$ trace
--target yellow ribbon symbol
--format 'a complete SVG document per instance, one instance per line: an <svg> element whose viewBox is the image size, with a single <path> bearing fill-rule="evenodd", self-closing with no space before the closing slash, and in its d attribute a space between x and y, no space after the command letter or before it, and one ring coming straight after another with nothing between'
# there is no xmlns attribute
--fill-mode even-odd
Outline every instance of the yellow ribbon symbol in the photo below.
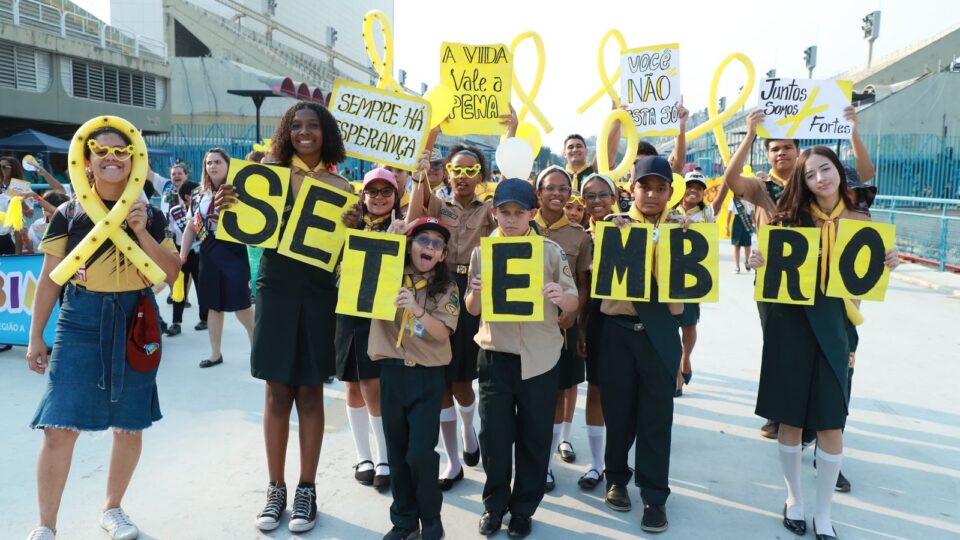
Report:
<svg viewBox="0 0 960 540"><path fill-rule="evenodd" d="M600 89L577 109L578 113L582 114L606 93L610 96L611 100L618 103L620 98L616 89L613 85L614 81L618 80L620 76L620 70L619 61L612 78L608 78L604 61L604 53L607 43L611 38L615 38L620 46L619 51L621 55L627 49L626 42L622 34L616 29L611 29L601 39L597 57L599 74L603 87Z"/></svg>
<svg viewBox="0 0 960 540"><path fill-rule="evenodd" d="M755 82L755 72L753 64L748 57L741 53L733 53L723 60L715 71L711 85L708 103L708 110L709 120L687 132L686 139L688 143L712 130L715 136L718 148L724 165L729 163L731 156L723 128L723 124L732 117L742 108L750 94ZM745 68L747 75L747 80L733 104L720 114L718 108L718 88L721 77L729 64L735 60L739 61Z"/></svg>
<svg viewBox="0 0 960 540"><path fill-rule="evenodd" d="M544 72L545 62L545 54L542 38L536 32L528 31L517 36L510 45L511 56L516 59L516 52L520 43L527 39L533 40L537 54L537 69L533 84L530 89L529 95L522 87L516 73L516 63L514 66L512 87L523 105L518 115L518 120L523 121L528 112L532 113L545 132L549 133L553 130L552 126L537 106L534 101L539 91Z"/></svg>
<svg viewBox="0 0 960 540"><path fill-rule="evenodd" d="M392 77L393 53L393 35L389 20L383 12L378 10L371 10L364 15L362 35L366 51L379 77L376 88L388 88L399 93L404 93L403 87ZM384 56L382 59L377 49L373 37L373 25L375 21L379 24L383 39Z"/></svg>
<svg viewBox="0 0 960 540"><path fill-rule="evenodd" d="M829 110L829 105L823 105L815 108L811 108L814 103L819 92L819 87L813 88L809 97L805 102L801 110L795 115L784 118L777 122L778 125L784 126L793 123L786 134L787 138L791 138L800 125L803 119L809 116ZM769 138L765 129L758 129L762 137Z"/></svg>
<svg viewBox="0 0 960 540"><path fill-rule="evenodd" d="M636 158L639 140L639 134L629 113L622 109L617 109L610 112L606 118L597 139L596 159L599 174L607 176L615 182L628 173ZM621 123L622 134L627 137L627 144L624 157L615 169L611 170L608 155L610 129L615 120Z"/></svg>
<svg viewBox="0 0 960 540"><path fill-rule="evenodd" d="M131 123L124 119L112 116L103 116L89 120L79 128L71 142L68 155L68 168L72 186L83 209L95 224L91 231L57 266L50 274L51 279L59 285L66 283L93 255L109 237L118 252L123 254L153 285L165 281L166 274L121 228L131 207L138 199L142 191L148 168L147 150L143 137ZM131 173L120 199L109 212L97 193L93 190L84 170L84 149L90 133L101 127L112 127L125 134L132 142L134 149Z"/></svg>

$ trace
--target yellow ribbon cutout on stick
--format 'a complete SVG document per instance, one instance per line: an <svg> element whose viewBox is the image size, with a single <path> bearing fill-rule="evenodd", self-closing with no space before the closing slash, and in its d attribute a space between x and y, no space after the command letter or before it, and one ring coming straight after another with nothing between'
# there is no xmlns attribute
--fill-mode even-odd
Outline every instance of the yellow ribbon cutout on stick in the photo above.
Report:
<svg viewBox="0 0 960 540"><path fill-rule="evenodd" d="M142 192L149 165L146 145L140 132L127 120L113 116L101 116L83 123L71 141L68 156L68 169L73 189L77 196L77 200L95 225L82 241L64 258L50 274L51 279L59 285L66 283L93 255L109 237L118 253L122 253L154 286L164 281L167 275L121 228L131 208ZM84 169L84 148L91 132L103 127L112 127L125 134L132 142L134 149L131 172L121 197L109 212L99 196L92 188Z"/></svg>
<svg viewBox="0 0 960 540"><path fill-rule="evenodd" d="M542 39L538 33L529 30L517 36L510 45L511 54L515 60L518 46L525 40L529 39L533 41L537 54L537 66L535 78L529 93L524 90L519 81L516 71L516 66L514 62L512 89L523 104L518 116L518 120L523 121L528 112L532 113L534 117L543 129L545 133L549 133L554 129L537 106L534 101L539 91L543 78L545 63L545 53Z"/></svg>
<svg viewBox="0 0 960 540"><path fill-rule="evenodd" d="M723 60L716 69L712 80L708 102L708 108L709 120L686 133L686 141L689 142L704 135L712 130L716 139L717 144L724 166L730 162L731 155L722 125L731 118L742 108L750 94L755 83L755 72L753 64L748 57L741 53L733 53ZM736 100L723 113L719 113L718 100L718 88L721 77L729 64L735 60L739 61L745 68L747 75L747 80Z"/></svg>
<svg viewBox="0 0 960 540"><path fill-rule="evenodd" d="M364 15L362 35L366 51L379 77L376 88L388 88L399 93L404 93L403 87L392 77L393 53L393 37L391 25L386 15L381 10L371 10ZM378 22L383 38L384 56L381 58L373 38L373 23Z"/></svg>
<svg viewBox="0 0 960 540"><path fill-rule="evenodd" d="M598 173L606 176L615 182L628 173L636 158L639 140L639 134L629 113L622 109L617 109L610 112L606 118L597 139L597 147L596 154ZM622 133L627 137L627 145L625 155L616 168L611 170L609 161L608 152L610 141L608 141L611 125L616 121L620 121ZM620 143L616 140L615 145Z"/></svg>
<svg viewBox="0 0 960 540"><path fill-rule="evenodd" d="M627 49L626 42L622 34L616 29L611 29L601 39L597 57L598 63L598 71L603 87L600 89L577 109L578 113L582 114L606 93L608 94L613 102L619 103L620 98L614 84L620 77L620 71L619 58L617 67L614 72L612 78L608 78L604 61L604 54L607 42L611 38L615 38L620 46L619 51L621 55Z"/></svg>

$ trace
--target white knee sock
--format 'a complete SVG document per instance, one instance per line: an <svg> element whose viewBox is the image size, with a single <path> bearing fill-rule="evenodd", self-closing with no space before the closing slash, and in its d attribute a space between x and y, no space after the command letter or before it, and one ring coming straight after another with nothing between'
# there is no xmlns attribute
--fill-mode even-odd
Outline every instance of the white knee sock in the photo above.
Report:
<svg viewBox="0 0 960 540"><path fill-rule="evenodd" d="M372 461L371 451L369 441L369 415L365 406L356 408L350 407L348 404L346 407L348 420L354 440L358 463L364 461ZM374 468L368 464L364 464L357 471L364 471Z"/></svg>
<svg viewBox="0 0 960 540"><path fill-rule="evenodd" d="M604 426L588 426L587 427L589 446L590 446L592 461L590 468L602 473L604 469L604 448L603 443L605 428Z"/></svg>
<svg viewBox="0 0 960 540"><path fill-rule="evenodd" d="M816 495L816 508L814 516L816 523L817 531L823 534L832 534L832 520L831 513L832 499L837 479L841 468L843 454L828 454L821 448L817 448L816 453L817 466L816 481L817 490Z"/></svg>
<svg viewBox="0 0 960 540"><path fill-rule="evenodd" d="M804 519L804 504L801 481L801 445L789 446L778 442L779 454L787 492L787 497L786 501L787 509L787 517L790 519Z"/></svg>
<svg viewBox="0 0 960 540"><path fill-rule="evenodd" d="M442 478L452 478L458 474L462 467L460 461L457 437L456 409L452 406L447 408L442 409L440 415L440 433L446 457L448 462L446 470L441 475Z"/></svg>
<svg viewBox="0 0 960 540"><path fill-rule="evenodd" d="M571 436L572 422L568 422L564 421L562 425L561 441L571 442Z"/></svg>
<svg viewBox="0 0 960 540"><path fill-rule="evenodd" d="M562 429L562 423L554 423L553 426L553 431L552 440L550 448L550 456L548 464L548 470L551 469L554 461L554 458L557 453L557 447L560 441L560 437Z"/></svg>
<svg viewBox="0 0 960 540"><path fill-rule="evenodd" d="M377 446L376 465L381 463L388 464L385 436L384 437L382 416L369 416L370 421L374 436L374 440ZM389 475L389 465L378 467L377 474L385 475Z"/></svg>
<svg viewBox="0 0 960 540"><path fill-rule="evenodd" d="M465 452L473 453L477 451L479 447L474 425L474 419L476 407L476 400L471 405L467 406L456 405L461 421L461 433Z"/></svg>

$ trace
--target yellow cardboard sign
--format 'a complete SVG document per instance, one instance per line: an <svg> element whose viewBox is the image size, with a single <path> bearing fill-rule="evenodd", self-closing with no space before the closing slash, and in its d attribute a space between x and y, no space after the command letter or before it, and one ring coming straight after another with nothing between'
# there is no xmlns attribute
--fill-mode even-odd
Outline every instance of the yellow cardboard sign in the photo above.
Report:
<svg viewBox="0 0 960 540"><path fill-rule="evenodd" d="M342 214L360 200L356 195L333 187L310 177L304 177L300 189L278 248L278 253L331 272L336 264L343 244L347 228L342 222Z"/></svg>
<svg viewBox="0 0 960 540"><path fill-rule="evenodd" d="M652 259L656 246L653 241L654 232L652 224L635 224L620 228L609 222L597 222L595 230L591 295L594 298L645 302L650 300Z"/></svg>
<svg viewBox="0 0 960 540"><path fill-rule="evenodd" d="M532 322L543 321L543 303L544 269L543 238L538 236L525 236L521 237L481 237L481 318L487 322Z"/></svg>
<svg viewBox="0 0 960 540"><path fill-rule="evenodd" d="M329 109L338 122L347 156L388 165L415 172L430 129L429 123L431 104L423 98L367 86L338 78L334 84Z"/></svg>
<svg viewBox="0 0 960 540"><path fill-rule="evenodd" d="M832 297L878 301L883 301L889 280L890 270L884 263L885 253L895 246L895 225L856 220L841 220L838 228L836 240L829 263L829 274L826 295Z"/></svg>
<svg viewBox="0 0 960 540"><path fill-rule="evenodd" d="M395 318L397 311L394 301L402 285L405 257L406 239L404 235L354 230L348 230L346 234L341 265L339 292L336 313L374 319L391 320Z"/></svg>
<svg viewBox="0 0 960 540"><path fill-rule="evenodd" d="M668 224L659 226L658 253L658 294L660 302L700 303L719 302L719 226L715 223L696 223L690 225L685 233L680 225Z"/></svg>
<svg viewBox="0 0 960 540"><path fill-rule="evenodd" d="M290 183L290 168L273 166L233 158L230 162L226 183L235 187L238 202L221 213L215 235L217 239L266 248L276 248L279 241L280 222Z"/></svg>
<svg viewBox="0 0 960 540"><path fill-rule="evenodd" d="M766 263L758 269L754 295L755 300L768 302L803 305L813 305L815 300L817 275L819 271L818 262L820 235L820 229L811 227L786 227L769 225L760 229L758 236L758 248Z"/></svg>
<svg viewBox="0 0 960 540"><path fill-rule="evenodd" d="M499 121L499 116L510 112L511 87L513 72L512 54L506 44L476 45L444 42L441 47L440 84L449 88L454 94L454 105L443 130L444 134L455 136L473 134L500 135L507 129Z"/></svg>

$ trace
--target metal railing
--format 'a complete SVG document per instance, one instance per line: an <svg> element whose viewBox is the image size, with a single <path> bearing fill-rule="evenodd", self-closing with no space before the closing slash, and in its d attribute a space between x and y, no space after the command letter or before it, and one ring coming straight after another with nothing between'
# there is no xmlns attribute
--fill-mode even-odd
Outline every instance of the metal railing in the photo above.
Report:
<svg viewBox="0 0 960 540"><path fill-rule="evenodd" d="M875 221L886 221L897 226L896 242L899 250L924 262L936 264L940 271L951 270L960 272L960 199L947 199L899 196L877 196L871 211Z"/></svg>

